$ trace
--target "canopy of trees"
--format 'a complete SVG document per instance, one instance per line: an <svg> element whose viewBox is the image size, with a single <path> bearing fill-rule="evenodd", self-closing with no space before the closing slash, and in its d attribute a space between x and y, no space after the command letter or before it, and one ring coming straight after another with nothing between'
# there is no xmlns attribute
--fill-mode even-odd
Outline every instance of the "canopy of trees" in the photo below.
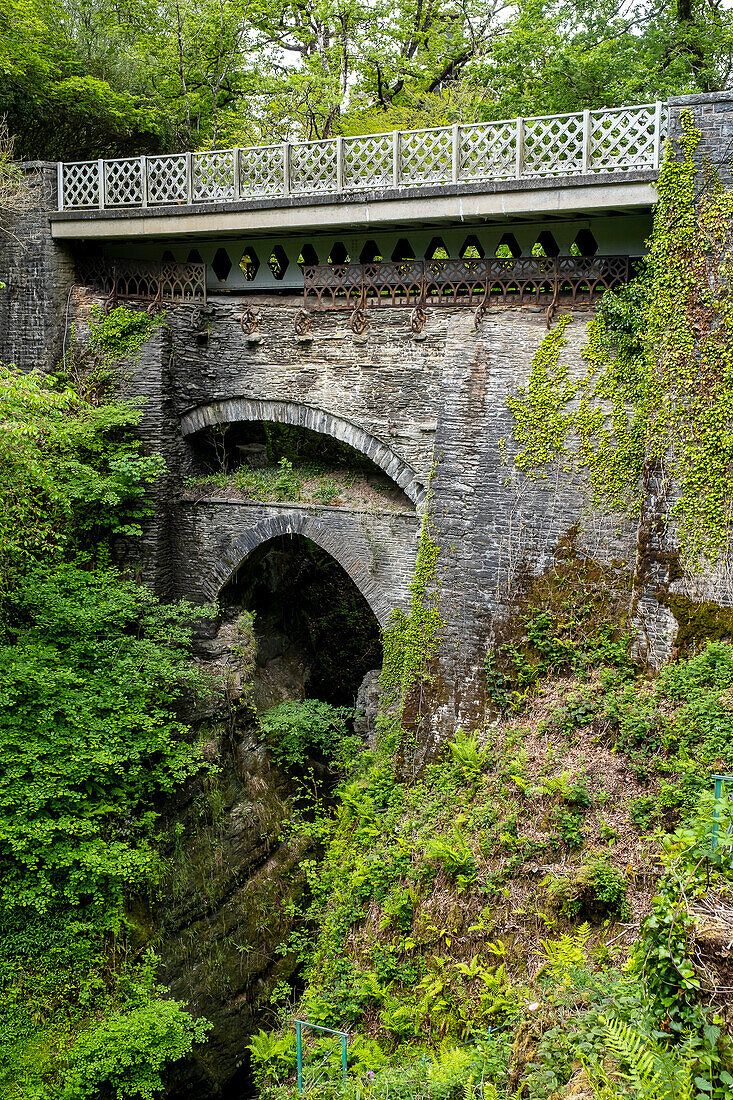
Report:
<svg viewBox="0 0 733 1100"><path fill-rule="evenodd" d="M25 157L74 158L213 147L415 127L643 101L678 93L719 90L731 84L733 68L733 10L723 0L463 0L171 0L5 0L0 7L0 108L17 140L16 151Z"/></svg>

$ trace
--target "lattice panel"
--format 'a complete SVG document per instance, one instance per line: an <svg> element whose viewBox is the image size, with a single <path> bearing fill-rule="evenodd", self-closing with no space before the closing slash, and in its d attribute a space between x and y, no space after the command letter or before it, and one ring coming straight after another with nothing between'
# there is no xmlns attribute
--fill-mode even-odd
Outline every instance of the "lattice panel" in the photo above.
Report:
<svg viewBox="0 0 733 1100"><path fill-rule="evenodd" d="M202 263L181 263L99 258L83 266L80 272L81 279L105 295L112 294L118 299L164 302L206 302L206 265Z"/></svg>
<svg viewBox="0 0 733 1100"><path fill-rule="evenodd" d="M109 206L139 206L142 201L142 175L140 158L136 159L107 161L104 165L105 179L105 204Z"/></svg>
<svg viewBox="0 0 733 1100"><path fill-rule="evenodd" d="M460 178L469 180L492 179L504 179L514 177L516 169L516 143L517 127L515 122L500 122L495 124L479 124L461 127L459 140Z"/></svg>
<svg viewBox="0 0 733 1100"><path fill-rule="evenodd" d="M240 187L242 196L259 196L280 195L284 193L284 154L282 145L247 148L240 150Z"/></svg>
<svg viewBox="0 0 733 1100"><path fill-rule="evenodd" d="M238 197L273 196L291 192L299 195L386 188L394 184L394 134L376 134L343 139L268 146L196 154L146 157L148 204L153 205L187 203L190 183L192 202L232 201ZM458 180L499 180L516 177L548 177L575 174L587 169L594 172L654 168L662 136L656 105L589 112L590 131L586 132L582 113L462 126L458 128ZM104 162L104 195L100 196L97 161L74 162L63 165L65 208L93 208L103 202L112 207L140 206L143 200L142 169L137 158ZM453 181L453 127L399 133L398 182L403 185L447 184ZM285 166L289 158L291 179L285 180ZM192 180L187 179L187 164L192 163ZM339 146L344 158L339 163Z"/></svg>
<svg viewBox="0 0 733 1100"><path fill-rule="evenodd" d="M452 130L441 129L409 132L403 133L401 138L400 183L407 185L416 185L451 181L452 175Z"/></svg>
<svg viewBox="0 0 733 1100"><path fill-rule="evenodd" d="M337 165L337 143L332 141L298 143L291 145L291 192L296 193L326 193L335 192L338 188Z"/></svg>
<svg viewBox="0 0 733 1100"><path fill-rule="evenodd" d="M393 138L391 133L344 139L344 190L360 190L393 186Z"/></svg>
<svg viewBox="0 0 733 1100"><path fill-rule="evenodd" d="M193 158L193 202L224 201L235 199L234 151L227 150L195 154Z"/></svg>
<svg viewBox="0 0 733 1100"><path fill-rule="evenodd" d="M98 163L94 161L68 163L64 165L63 172L64 206L68 208L78 208L95 207L99 205L99 178Z"/></svg>
<svg viewBox="0 0 733 1100"><path fill-rule="evenodd" d="M627 170L637 168L655 168L655 106L592 112L591 149L591 171Z"/></svg>
<svg viewBox="0 0 733 1100"><path fill-rule="evenodd" d="M565 116L531 119L525 121L522 176L547 176L571 174L581 172L583 168L583 114L574 114Z"/></svg>
<svg viewBox="0 0 733 1100"><path fill-rule="evenodd" d="M160 265L159 280L161 297L162 301L206 301L206 263L181 263L165 262Z"/></svg>
<svg viewBox="0 0 733 1100"><path fill-rule="evenodd" d="M362 303L369 308L429 305L438 307L473 306L493 300L521 304L526 301L553 303L558 295L570 296L573 302L581 300L589 304L606 290L628 282L634 273L632 260L624 256L568 257L539 257L431 260L339 265L308 265L303 268L305 305L316 310L353 309Z"/></svg>
<svg viewBox="0 0 733 1100"><path fill-rule="evenodd" d="M363 265L363 274L366 305L374 307L415 306L421 301L423 294L425 264L421 261L394 261Z"/></svg>
<svg viewBox="0 0 733 1100"><path fill-rule="evenodd" d="M181 204L187 202L187 159L185 155L147 157L148 183L148 204Z"/></svg>

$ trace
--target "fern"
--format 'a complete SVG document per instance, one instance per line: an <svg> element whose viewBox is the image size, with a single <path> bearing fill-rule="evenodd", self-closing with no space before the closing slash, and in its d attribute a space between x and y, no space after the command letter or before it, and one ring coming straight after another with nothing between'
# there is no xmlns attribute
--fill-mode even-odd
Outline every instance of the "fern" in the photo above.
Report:
<svg viewBox="0 0 733 1100"><path fill-rule="evenodd" d="M629 1025L621 1021L601 1016L600 1021L604 1028L609 1049L619 1063L627 1072L627 1079L642 1100L694 1100L694 1054L683 1044L678 1048L662 1046L637 1032Z"/></svg>

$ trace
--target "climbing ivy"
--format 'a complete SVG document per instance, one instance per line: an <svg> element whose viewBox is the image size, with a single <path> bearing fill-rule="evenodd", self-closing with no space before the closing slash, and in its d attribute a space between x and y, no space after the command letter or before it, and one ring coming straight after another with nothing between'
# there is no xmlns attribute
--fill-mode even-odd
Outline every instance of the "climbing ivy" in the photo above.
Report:
<svg viewBox="0 0 733 1100"><path fill-rule="evenodd" d="M520 449L515 463L525 472L535 472L567 453L588 477L594 505L639 516L646 482L653 472L671 499L670 514L677 522L681 555L686 565L695 569L725 553L730 541L730 505L733 498L733 245L730 228L733 217L733 194L724 188L709 163L699 167L695 155L701 138L688 113L682 113L678 160L669 149L660 174L653 232L645 268L629 287L605 295L591 324L585 354L589 372L576 389L567 379L567 369L558 365L566 317L544 341L536 357L528 386L508 401L515 418L514 437ZM577 407L570 404L579 395Z"/></svg>
<svg viewBox="0 0 733 1100"><path fill-rule="evenodd" d="M507 403L515 418L516 424L514 432L515 441L522 448L515 458L516 465L524 472L545 465L564 452L569 420L563 411L574 395L576 387L568 378L568 367L559 362L561 349L568 343L564 333L571 320L571 316L563 316L542 342L534 358L528 384L514 397L508 397Z"/></svg>
<svg viewBox="0 0 733 1100"><path fill-rule="evenodd" d="M429 666L436 653L440 630L443 624L438 609L438 588L437 563L439 548L433 536L434 527L427 506L423 517L414 576L410 586L411 599L408 614L395 609L383 636L383 664L380 680L382 695L381 709L383 718L392 729L399 728L408 697L416 683L430 683Z"/></svg>

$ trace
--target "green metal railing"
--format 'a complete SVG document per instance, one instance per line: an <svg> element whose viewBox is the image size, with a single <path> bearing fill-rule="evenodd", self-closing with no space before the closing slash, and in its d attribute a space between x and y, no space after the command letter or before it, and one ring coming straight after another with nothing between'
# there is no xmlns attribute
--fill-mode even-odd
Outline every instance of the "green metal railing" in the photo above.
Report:
<svg viewBox="0 0 733 1100"><path fill-rule="evenodd" d="M303 1056L302 1029L307 1028L311 1030L340 1037L341 1041L341 1060L343 1081L347 1080L347 1039L349 1033L325 1027L297 1019L294 1021L296 1030L297 1078L298 1094L303 1095ZM324 1065L333 1054L330 1050L316 1068L317 1069ZM317 1078L315 1084L321 1078Z"/></svg>
<svg viewBox="0 0 733 1100"><path fill-rule="evenodd" d="M724 796L724 786L727 785L729 792L733 795L733 776L727 775L713 775L714 785L714 797L713 816L712 839L711 847L714 852L718 846L720 823L720 804Z"/></svg>

